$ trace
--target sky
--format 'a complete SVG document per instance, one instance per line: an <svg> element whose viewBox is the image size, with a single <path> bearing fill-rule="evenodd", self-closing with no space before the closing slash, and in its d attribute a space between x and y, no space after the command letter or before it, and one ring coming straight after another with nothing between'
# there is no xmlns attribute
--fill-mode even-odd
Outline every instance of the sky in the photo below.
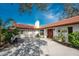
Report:
<svg viewBox="0 0 79 59"><path fill-rule="evenodd" d="M0 17L3 21L7 21L9 17L10 18L13 18L17 23L24 24L29 24L34 25L35 23L35 21L39 20L41 26L44 25L52 23L58 21L59 17L59 16L63 16L61 14L64 9L64 8L63 4L56 4L58 3L54 4L49 4L47 8L48 11L40 11L37 9L35 8L37 7L33 6L31 15L28 11L27 13L27 11L22 14L20 13L19 8L20 7L19 4L14 4L12 5L8 3L6 4L0 4Z"/></svg>

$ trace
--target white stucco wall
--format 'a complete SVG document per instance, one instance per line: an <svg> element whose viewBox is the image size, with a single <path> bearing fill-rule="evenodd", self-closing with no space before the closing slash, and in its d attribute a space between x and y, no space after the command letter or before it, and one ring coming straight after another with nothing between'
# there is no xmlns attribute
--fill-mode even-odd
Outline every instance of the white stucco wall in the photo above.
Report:
<svg viewBox="0 0 79 59"><path fill-rule="evenodd" d="M79 31L79 24L75 24L77 25L73 25L73 32L78 31Z"/></svg>
<svg viewBox="0 0 79 59"><path fill-rule="evenodd" d="M39 34L39 30L26 30L28 29L24 30L23 31L20 37L24 37L22 38L29 37L34 37L32 38L36 37L37 34Z"/></svg>
<svg viewBox="0 0 79 59"><path fill-rule="evenodd" d="M65 30L67 31L62 33L65 37L65 42L68 42L68 35L67 37L68 31L67 26L62 26L60 27L55 27L55 30L53 32L53 36L58 36L59 33L61 33L57 31L60 30Z"/></svg>
<svg viewBox="0 0 79 59"><path fill-rule="evenodd" d="M47 29L44 29L44 38L47 38Z"/></svg>
<svg viewBox="0 0 79 59"><path fill-rule="evenodd" d="M53 32L53 36L57 36L59 32L57 31L60 30L66 30L67 32L63 32L63 34L65 37L65 42L68 42L68 31L68 27L73 27L73 32L78 31L79 31L79 24L75 24L73 25L69 25L65 26L55 27L55 30Z"/></svg>

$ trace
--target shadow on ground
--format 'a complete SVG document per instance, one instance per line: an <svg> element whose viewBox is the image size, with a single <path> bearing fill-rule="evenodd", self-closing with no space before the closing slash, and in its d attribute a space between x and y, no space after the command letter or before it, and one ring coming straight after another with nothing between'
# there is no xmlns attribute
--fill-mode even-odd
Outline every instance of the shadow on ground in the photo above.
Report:
<svg viewBox="0 0 79 59"><path fill-rule="evenodd" d="M47 42L44 40L39 39L41 38L25 38L24 41L26 44L27 42L26 47L29 48L28 53L29 53L31 49L35 52L32 54L31 52L30 56L39 56L44 53L43 52L40 48L42 46L47 45ZM48 56L48 54L45 55Z"/></svg>
<svg viewBox="0 0 79 59"><path fill-rule="evenodd" d="M42 46L47 45L47 42L43 40L40 40L40 38L36 39L37 38L25 38L23 39L18 39L16 43L14 45L15 48L13 50L13 48L5 50L6 52L3 51L0 55L5 56L39 56L44 53L43 52L40 48ZM9 52L9 53L8 54L8 52ZM3 54L2 55L2 53L3 53Z"/></svg>

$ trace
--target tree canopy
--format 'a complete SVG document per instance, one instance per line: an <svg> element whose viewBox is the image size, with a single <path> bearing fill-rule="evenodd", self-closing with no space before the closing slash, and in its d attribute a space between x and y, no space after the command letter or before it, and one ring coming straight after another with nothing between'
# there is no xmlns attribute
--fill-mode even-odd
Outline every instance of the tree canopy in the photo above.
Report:
<svg viewBox="0 0 79 59"><path fill-rule="evenodd" d="M61 19L66 18L67 18L79 15L79 7L78 9L79 4L77 3L63 3L64 7L64 12L62 12L62 14ZM47 8L49 4L47 3L20 3L22 4L18 4L20 5L20 10L19 8L20 12L24 13L26 11L30 11L31 13L33 5L35 5L36 6L38 10L45 11L47 11ZM64 16L65 12L67 15L68 16Z"/></svg>

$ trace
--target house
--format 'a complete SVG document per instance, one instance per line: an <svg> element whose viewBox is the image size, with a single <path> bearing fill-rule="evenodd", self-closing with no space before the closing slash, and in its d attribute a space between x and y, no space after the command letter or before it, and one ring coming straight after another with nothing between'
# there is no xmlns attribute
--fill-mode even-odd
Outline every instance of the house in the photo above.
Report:
<svg viewBox="0 0 79 59"><path fill-rule="evenodd" d="M61 32L59 31L62 31L64 36L65 36L65 42L68 42L68 34L74 32L79 31L79 16L75 16L73 17L59 21L54 23L50 24L47 25L42 27L44 30L44 37L49 38L53 38L55 36L59 36L57 35Z"/></svg>
<svg viewBox="0 0 79 59"><path fill-rule="evenodd" d="M30 37L34 37L38 34L42 33L43 34L45 38L52 38L59 35L60 31L62 31L62 32L65 37L65 42L68 42L68 34L74 32L79 31L79 16L75 16L73 17L59 21L54 23L43 26L40 26L39 28L39 21L37 21L36 20L35 25L27 25L14 23L14 27L18 27L21 31L26 37L29 36Z"/></svg>
<svg viewBox="0 0 79 59"><path fill-rule="evenodd" d="M15 21L12 27L12 28L16 28L14 27L19 28L20 32L21 35L19 36L24 37L34 37L38 34L41 35L39 33L41 29L40 27L39 29L40 25L39 27L39 22L38 19L35 23L35 25L31 25L23 24L17 24Z"/></svg>

